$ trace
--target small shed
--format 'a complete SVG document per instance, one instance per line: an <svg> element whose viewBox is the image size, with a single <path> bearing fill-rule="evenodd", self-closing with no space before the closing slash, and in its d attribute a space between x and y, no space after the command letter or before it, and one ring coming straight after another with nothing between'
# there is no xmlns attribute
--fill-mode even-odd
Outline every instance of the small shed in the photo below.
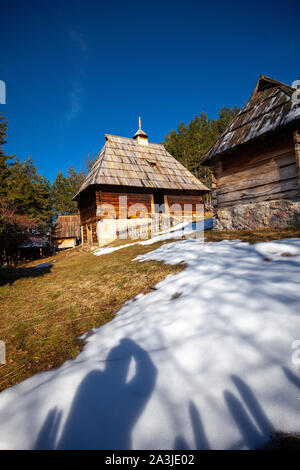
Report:
<svg viewBox="0 0 300 470"><path fill-rule="evenodd" d="M52 233L53 244L55 248L60 249L72 248L79 244L80 238L80 232L79 215L68 215L66 216L58 216L57 220Z"/></svg>
<svg viewBox="0 0 300 470"><path fill-rule="evenodd" d="M35 259L39 258L43 256L49 256L53 250L48 236L41 235L39 234L33 235L29 234L23 242L23 243L19 245L19 255L20 259Z"/></svg>
<svg viewBox="0 0 300 470"><path fill-rule="evenodd" d="M126 238L126 230L138 224L145 227L152 223L155 214L163 214L166 219L181 220L183 213L191 217L196 214L198 205L203 207L203 195L209 192L208 188L200 182L197 178L172 156L167 151L162 144L148 142L148 136L141 128L141 123L139 119L139 129L132 138L123 137L106 134L104 146L79 191L74 198L78 203L83 244L92 245L100 245L112 235L103 235L104 231L101 227L106 221L109 233L109 227L116 227L116 232Z"/></svg>
<svg viewBox="0 0 300 470"><path fill-rule="evenodd" d="M290 86L265 76L260 76L253 92L249 100L243 108L209 150L203 160L203 164L210 166L212 171L212 199L215 216L215 227L221 229L252 229L264 227L283 227L300 224L300 91Z"/></svg>

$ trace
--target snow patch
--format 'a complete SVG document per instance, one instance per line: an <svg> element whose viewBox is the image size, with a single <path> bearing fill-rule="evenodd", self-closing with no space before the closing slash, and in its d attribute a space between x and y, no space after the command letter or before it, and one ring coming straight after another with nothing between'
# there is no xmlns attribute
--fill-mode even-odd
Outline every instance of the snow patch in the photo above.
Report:
<svg viewBox="0 0 300 470"><path fill-rule="evenodd" d="M140 262L152 259L173 264L182 261L187 267L180 273L167 276L151 293L138 295L122 307L113 321L85 335L86 346L74 361L67 361L58 369L38 374L0 393L0 442L5 448L18 449L48 448L157 449L234 449L257 448L265 444L274 430L289 431L300 431L300 366L292 363L292 345L295 339L300 339L300 238L252 245L238 241L224 241L216 243L201 243L196 240L185 240L163 245L156 250L139 257ZM273 261L268 263L263 258L270 255ZM288 251L292 257L281 256ZM171 298L180 292L180 296L175 300Z"/></svg>
<svg viewBox="0 0 300 470"><path fill-rule="evenodd" d="M98 249L93 252L94 255L99 256L111 253L115 251L135 245L139 244L145 246L157 243L158 242L171 239L177 239L182 237L196 232L200 232L204 230L209 230L213 228L213 220L214 219L210 218L203 221L193 222L186 222L179 224L152 237L148 240L130 243L126 244L116 247L112 247L102 248Z"/></svg>

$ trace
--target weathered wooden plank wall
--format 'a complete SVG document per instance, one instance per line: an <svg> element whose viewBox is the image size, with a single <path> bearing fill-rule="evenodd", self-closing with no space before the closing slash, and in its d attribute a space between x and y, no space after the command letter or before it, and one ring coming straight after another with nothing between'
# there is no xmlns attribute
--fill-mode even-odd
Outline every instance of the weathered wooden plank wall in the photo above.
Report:
<svg viewBox="0 0 300 470"><path fill-rule="evenodd" d="M298 128L298 129L294 131L293 138L295 154L296 163L298 175L299 186L300 188L300 128Z"/></svg>
<svg viewBox="0 0 300 470"><path fill-rule="evenodd" d="M280 140L276 139L270 145L259 142L254 146L244 149L239 149L239 151L224 157L221 161L217 163L214 169L213 190L213 203L215 208L230 207L239 204L246 204L252 202L268 201L278 199L298 200L300 197L298 172L295 154L295 148L291 136L286 136Z"/></svg>
<svg viewBox="0 0 300 470"><path fill-rule="evenodd" d="M93 245L97 245L98 244L97 231L97 223L96 221L91 224L92 236L92 241Z"/></svg>
<svg viewBox="0 0 300 470"><path fill-rule="evenodd" d="M96 203L95 192L86 192L86 194L82 195L81 199L78 202L78 206L80 217L80 224L83 225L91 222L95 219L96 215L96 210L97 208Z"/></svg>
<svg viewBox="0 0 300 470"><path fill-rule="evenodd" d="M102 206L102 211L108 211L104 218L109 218L115 215L117 219L118 218L135 217L140 215L133 210L134 209L130 210L131 206L138 204L142 204L146 208L144 213L141 208L142 215L145 217L151 217L151 206L152 196L151 194L135 193L125 193L111 192L101 191L101 195L100 198ZM123 198L123 202L119 203L120 199L118 198L127 196L127 203ZM111 213L110 206L113 206L115 210L115 213Z"/></svg>
<svg viewBox="0 0 300 470"><path fill-rule="evenodd" d="M192 215L196 214L197 208L197 204L203 204L203 196L187 195L173 195L167 194L166 196L168 205L168 209L170 209L174 216L178 216L183 215L183 211L185 211L185 215ZM191 205L191 207L183 207L186 206ZM173 205L173 210L171 209Z"/></svg>
<svg viewBox="0 0 300 470"><path fill-rule="evenodd" d="M82 228L83 244L87 244L87 228L85 224Z"/></svg>

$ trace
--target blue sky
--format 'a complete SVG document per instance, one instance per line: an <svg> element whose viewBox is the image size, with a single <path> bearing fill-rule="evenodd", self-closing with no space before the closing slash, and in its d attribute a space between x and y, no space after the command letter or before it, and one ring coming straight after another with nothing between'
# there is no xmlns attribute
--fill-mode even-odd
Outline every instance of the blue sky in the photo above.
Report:
<svg viewBox="0 0 300 470"><path fill-rule="evenodd" d="M142 127L148 134L151 141L160 142L169 130L177 127L180 121L188 122L203 110L213 119L221 106L241 106L249 97L260 73L290 84L300 76L300 54L299 1L285 0L207 2L186 0L125 2L92 0L25 0L5 2L0 0L0 79L7 83L7 103L0 106L0 111L9 120L7 152L23 159L30 155L38 166L40 172L52 180L60 169L64 171L72 164L79 169L88 154L94 155L103 146L105 133L131 137L137 129L137 116L142 115Z"/></svg>

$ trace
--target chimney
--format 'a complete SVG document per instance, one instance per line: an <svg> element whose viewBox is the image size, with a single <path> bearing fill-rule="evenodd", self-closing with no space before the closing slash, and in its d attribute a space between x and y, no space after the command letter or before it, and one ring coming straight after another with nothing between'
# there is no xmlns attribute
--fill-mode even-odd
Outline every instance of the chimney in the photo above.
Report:
<svg viewBox="0 0 300 470"><path fill-rule="evenodd" d="M148 136L141 128L141 119L140 117L138 118L139 122L139 128L138 130L133 137L133 139L137 141L138 144L143 145L148 145Z"/></svg>

